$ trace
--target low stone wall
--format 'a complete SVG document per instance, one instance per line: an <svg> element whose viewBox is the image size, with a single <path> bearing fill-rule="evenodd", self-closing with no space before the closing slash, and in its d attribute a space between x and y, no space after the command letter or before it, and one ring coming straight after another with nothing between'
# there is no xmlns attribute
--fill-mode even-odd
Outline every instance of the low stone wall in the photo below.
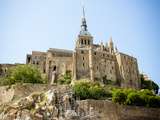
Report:
<svg viewBox="0 0 160 120"><path fill-rule="evenodd" d="M82 101L78 101L79 105L79 113L82 115L80 116L84 115L84 116L88 114L89 115L93 115L97 116L97 120L160 120L160 109L153 108L149 108L133 106L124 106L112 103L111 101L103 100L84 100Z"/></svg>

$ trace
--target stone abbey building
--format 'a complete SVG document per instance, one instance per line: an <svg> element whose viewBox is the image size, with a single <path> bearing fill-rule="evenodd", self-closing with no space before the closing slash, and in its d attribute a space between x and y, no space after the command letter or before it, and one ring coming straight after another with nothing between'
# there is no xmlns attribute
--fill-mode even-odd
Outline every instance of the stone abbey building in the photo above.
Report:
<svg viewBox="0 0 160 120"><path fill-rule="evenodd" d="M109 80L116 84L118 84L122 87L127 88L125 87L134 88L140 88L139 73L138 68L137 59L133 57L126 54L120 52L115 48L111 37L108 43L104 45L103 43L98 44L94 44L93 36L88 32L87 27L85 15L83 13L81 28L80 32L78 35L76 42L75 48L73 51L69 50L51 48L45 52L33 51L32 50L32 54L27 54L26 63L29 64L33 64L37 66L38 66L42 73L43 73L48 76L49 80L51 80L52 75L51 75L54 70L58 81L58 77L64 74L69 70L72 74L72 80L88 79L92 81L99 81L103 83L105 83Z"/></svg>

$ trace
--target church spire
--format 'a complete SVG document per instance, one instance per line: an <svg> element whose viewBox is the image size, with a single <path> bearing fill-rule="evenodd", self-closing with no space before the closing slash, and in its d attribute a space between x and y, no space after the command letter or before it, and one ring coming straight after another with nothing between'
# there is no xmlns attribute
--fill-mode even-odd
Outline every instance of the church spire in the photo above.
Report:
<svg viewBox="0 0 160 120"><path fill-rule="evenodd" d="M83 31L87 31L87 25L85 15L85 9L83 5L83 15L82 19L81 30Z"/></svg>
<svg viewBox="0 0 160 120"><path fill-rule="evenodd" d="M85 9L83 5L83 18L85 18Z"/></svg>
<svg viewBox="0 0 160 120"><path fill-rule="evenodd" d="M79 35L82 36L86 35L84 36L88 35L86 36L90 36L92 35L88 32L86 19L85 14L85 9L83 5L83 13L81 25L81 30Z"/></svg>

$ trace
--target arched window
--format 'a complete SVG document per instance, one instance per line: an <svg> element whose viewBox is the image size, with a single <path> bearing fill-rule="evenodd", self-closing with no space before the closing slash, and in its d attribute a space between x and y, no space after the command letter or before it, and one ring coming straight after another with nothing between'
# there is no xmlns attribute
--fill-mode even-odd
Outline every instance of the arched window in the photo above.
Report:
<svg viewBox="0 0 160 120"><path fill-rule="evenodd" d="M83 38L81 41L81 44L83 44Z"/></svg>
<svg viewBox="0 0 160 120"><path fill-rule="evenodd" d="M88 45L90 45L90 41L88 39Z"/></svg>
<svg viewBox="0 0 160 120"><path fill-rule="evenodd" d="M86 46L87 42L85 39L85 44Z"/></svg>

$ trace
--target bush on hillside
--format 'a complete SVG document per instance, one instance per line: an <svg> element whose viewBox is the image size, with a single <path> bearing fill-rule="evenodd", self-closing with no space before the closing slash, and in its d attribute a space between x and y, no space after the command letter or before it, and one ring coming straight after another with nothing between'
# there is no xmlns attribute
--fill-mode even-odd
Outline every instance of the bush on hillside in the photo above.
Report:
<svg viewBox="0 0 160 120"><path fill-rule="evenodd" d="M105 91L104 87L102 87L99 83L84 81L78 81L80 82L76 82L72 87L73 90L76 96L80 98L81 100L88 99L104 99L106 97L111 97L111 93L110 93L106 91Z"/></svg>
<svg viewBox="0 0 160 120"><path fill-rule="evenodd" d="M15 83L15 82L5 77L1 77L0 80L0 86L11 85Z"/></svg>
<svg viewBox="0 0 160 120"><path fill-rule="evenodd" d="M19 66L14 66L16 67L11 68L7 71L7 75L5 76L8 76L0 79L4 79L0 82L1 85L9 85L17 83L43 83L47 82L43 79L42 79L40 71L35 66L29 65L17 65Z"/></svg>
<svg viewBox="0 0 160 120"><path fill-rule="evenodd" d="M148 105L147 106L149 107L160 108L160 96L149 96L148 99Z"/></svg>
<svg viewBox="0 0 160 120"><path fill-rule="evenodd" d="M139 94L136 92L132 92L127 95L126 104L129 105L142 106L146 106L145 96L141 97L140 94Z"/></svg>
<svg viewBox="0 0 160 120"><path fill-rule="evenodd" d="M153 92L147 89L142 90L138 91L139 90L125 89L114 89L112 93L112 100L113 102L125 105L141 106L152 107L160 107L160 96L156 96Z"/></svg>
<svg viewBox="0 0 160 120"><path fill-rule="evenodd" d="M118 90L114 90L112 93L112 101L116 103L123 104L125 104L127 98L127 94L123 91L120 89L116 89Z"/></svg>

